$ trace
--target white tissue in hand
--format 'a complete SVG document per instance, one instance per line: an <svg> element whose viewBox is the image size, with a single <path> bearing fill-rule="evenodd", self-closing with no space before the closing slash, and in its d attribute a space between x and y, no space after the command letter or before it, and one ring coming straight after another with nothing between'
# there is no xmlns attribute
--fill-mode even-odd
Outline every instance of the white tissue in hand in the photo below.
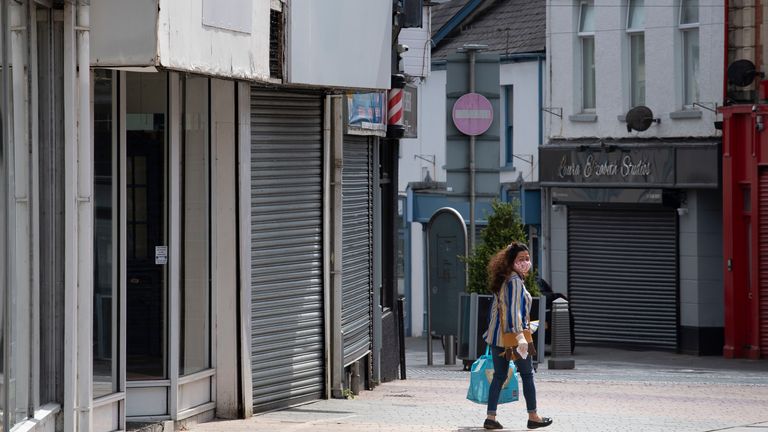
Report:
<svg viewBox="0 0 768 432"><path fill-rule="evenodd" d="M528 355L528 346L527 342L525 343L520 343L517 348L517 350L520 355L523 359L526 359Z"/></svg>

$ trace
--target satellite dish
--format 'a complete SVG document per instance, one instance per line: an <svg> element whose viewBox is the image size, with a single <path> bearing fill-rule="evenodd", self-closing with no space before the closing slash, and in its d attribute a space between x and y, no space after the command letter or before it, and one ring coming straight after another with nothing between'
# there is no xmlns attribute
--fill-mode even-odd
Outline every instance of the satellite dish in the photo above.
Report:
<svg viewBox="0 0 768 432"><path fill-rule="evenodd" d="M633 130L640 131L644 131L648 129L653 122L659 123L662 121L658 118L654 118L651 110L645 106L637 106L628 111L625 118L628 132Z"/></svg>
<svg viewBox="0 0 768 432"><path fill-rule="evenodd" d="M742 59L734 62L729 65L726 73L729 83L739 87L743 87L751 85L757 75L763 76L765 74L758 72L754 64L750 60Z"/></svg>

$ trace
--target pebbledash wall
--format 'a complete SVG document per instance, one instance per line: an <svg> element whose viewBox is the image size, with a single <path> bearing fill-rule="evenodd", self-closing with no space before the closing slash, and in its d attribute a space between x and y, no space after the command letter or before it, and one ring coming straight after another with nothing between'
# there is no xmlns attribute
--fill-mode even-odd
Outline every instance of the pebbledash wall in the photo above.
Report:
<svg viewBox="0 0 768 432"><path fill-rule="evenodd" d="M698 4L698 68L695 83L699 96L691 103L684 105L681 14L680 1L667 0L644 5L645 104L660 121L643 132L628 132L624 117L631 107L629 35L626 31L630 1L607 2L573 1L571 7L547 7L547 72L548 82L544 118L547 141L540 149L540 182L542 187L543 253L542 275L550 280L554 290L570 296L577 344L595 344L681 351L702 354L721 353L723 322L721 203L719 150L720 132L715 129L715 107L722 104L723 76L723 8ZM582 55L578 18L585 7L592 7L594 45L595 109L582 110ZM588 156L596 163L616 163L616 174L584 176ZM649 163L649 169L636 171L636 175L621 175L621 165L627 155L633 164ZM573 176L560 168L579 164L583 172Z"/></svg>

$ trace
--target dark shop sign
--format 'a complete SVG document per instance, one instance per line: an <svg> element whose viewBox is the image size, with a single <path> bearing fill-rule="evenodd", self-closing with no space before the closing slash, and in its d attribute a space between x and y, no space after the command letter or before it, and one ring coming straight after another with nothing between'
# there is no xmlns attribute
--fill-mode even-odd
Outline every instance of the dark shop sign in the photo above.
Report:
<svg viewBox="0 0 768 432"><path fill-rule="evenodd" d="M540 146L540 182L542 186L588 186L592 185L624 187L628 186L645 187L717 187L719 175L717 145L679 147L672 144L663 147L620 147L615 145L603 146Z"/></svg>

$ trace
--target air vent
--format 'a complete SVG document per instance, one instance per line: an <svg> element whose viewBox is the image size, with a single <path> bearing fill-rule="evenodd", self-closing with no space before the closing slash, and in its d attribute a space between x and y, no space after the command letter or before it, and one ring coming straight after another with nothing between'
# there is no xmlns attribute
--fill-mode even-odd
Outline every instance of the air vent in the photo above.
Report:
<svg viewBox="0 0 768 432"><path fill-rule="evenodd" d="M270 55L269 59L270 73L270 77L274 79L282 79L283 77L284 40L284 23L282 11L270 10Z"/></svg>

